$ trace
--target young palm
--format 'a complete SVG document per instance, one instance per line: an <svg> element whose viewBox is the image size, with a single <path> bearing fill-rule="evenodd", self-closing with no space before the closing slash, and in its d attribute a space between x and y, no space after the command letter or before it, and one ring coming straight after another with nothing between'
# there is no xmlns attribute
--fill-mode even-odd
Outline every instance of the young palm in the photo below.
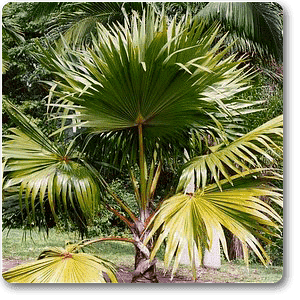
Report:
<svg viewBox="0 0 300 300"><path fill-rule="evenodd" d="M270 158L280 147L271 139L282 134L282 119L277 119L252 133L238 138L239 134L241 115L253 111L252 104L234 97L238 93L248 88L249 74L245 61L228 54L230 47L224 47L223 42L226 36L219 36L219 27L216 23L207 30L205 22L197 22L188 16L179 21L175 18L169 21L165 15L156 16L152 11L144 12L142 16L135 14L129 19L125 14L125 25L114 24L108 28L100 24L89 49L74 51L65 42L65 48L57 52L51 46L47 50L38 44L40 50L35 56L57 75L57 80L52 83L52 94L58 98L53 107L59 118L77 120L65 128L78 126L97 136L99 144L104 153L101 159L113 159L117 151L123 151L121 159L114 162L128 168L140 213L136 216L123 199L112 193L113 197L126 216L114 210L131 229L136 249L136 258L133 282L145 281L156 282L154 255L164 239L168 237L165 262L167 267L175 254L174 272L183 249L187 244L192 264L195 256L194 249L198 249L200 255L203 246L209 247L212 226L222 233L223 226L234 232L243 242L251 247L263 261L267 261L267 256L254 235L261 236L257 231L269 232L265 225L278 227L271 219L280 222L280 218L270 206L259 200L260 196L268 196L281 204L280 193L267 187L266 183L257 179L264 170L260 165L259 156ZM206 157L197 157L188 163L182 175L178 189L178 194L154 207L153 199L164 160L173 148L186 149L192 154L192 145L201 144L208 136L220 144L210 147ZM189 179L195 171L197 175L197 192L193 195L185 195L180 191L189 183ZM109 189L95 169L86 165L104 188ZM138 178L133 169L138 164ZM226 244L222 235L223 246L226 253ZM159 236L156 244L154 237L155 232ZM274 173L269 179L279 177Z"/></svg>

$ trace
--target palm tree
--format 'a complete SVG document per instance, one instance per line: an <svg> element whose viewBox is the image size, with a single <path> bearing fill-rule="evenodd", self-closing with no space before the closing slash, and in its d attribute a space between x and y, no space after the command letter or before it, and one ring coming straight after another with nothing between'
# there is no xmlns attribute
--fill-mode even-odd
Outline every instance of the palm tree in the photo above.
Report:
<svg viewBox="0 0 300 300"><path fill-rule="evenodd" d="M72 150L73 143L65 150L61 150L25 118L20 121L16 109L8 103L7 110L15 119L21 131L14 130L3 150L6 161L7 187L20 184L20 195L25 194L25 204L29 211L34 208L38 193L40 207L48 200L54 216L61 204L67 211L78 206L85 215L92 217L102 201L108 209L122 219L132 232L132 242L136 248L135 269L132 282L157 282L155 271L155 254L166 239L165 264L167 268L175 257L172 275L176 270L184 247L188 248L194 278L197 274L194 262L196 248L201 259L203 248L209 248L212 240L212 227L217 229L225 254L227 250L223 227L231 231L242 241L247 262L247 244L266 265L269 257L256 239L264 233L272 233L269 227L280 228L281 219L271 206L258 198L266 195L280 206L281 202L281 193L267 183L271 180L278 179L279 175L263 167L263 160L270 160L281 151L282 117L277 118L246 134L241 123L244 115L255 110L254 104L234 96L248 88L253 74L248 68L245 59L229 54L230 46L224 46L225 35L220 36L220 25L214 24L208 28L206 22L193 19L188 15L180 20L175 17L170 21L164 14L156 15L153 10L147 10L140 17L136 12L130 17L125 14L124 24L98 25L91 47L75 50L64 40L64 48L57 51L48 44L47 49L37 42L38 50L35 55L58 78L51 83L51 99L56 98L51 111L64 125L52 135L58 135L69 128L80 128L89 134L87 139L96 138L98 146L102 151L97 158L128 170L134 190L138 211L136 215L127 203L112 191L99 172L84 156L84 149L77 154ZM154 201L155 193L161 170L169 157L175 159L174 153L182 152L186 148L191 159L183 166L176 193L163 201ZM194 175L196 192L187 194L183 192ZM119 210L110 207L105 200L108 192L119 206Z"/></svg>

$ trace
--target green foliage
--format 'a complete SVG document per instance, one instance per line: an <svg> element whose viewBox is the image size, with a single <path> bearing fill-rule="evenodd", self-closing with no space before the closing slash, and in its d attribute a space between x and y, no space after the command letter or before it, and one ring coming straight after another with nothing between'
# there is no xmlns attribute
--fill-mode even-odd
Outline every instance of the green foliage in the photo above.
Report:
<svg viewBox="0 0 300 300"><path fill-rule="evenodd" d="M267 235L266 236L269 240L268 244L263 241L261 241L261 243L270 259L270 265L275 266L283 266L283 262L284 258L283 253L283 236L281 233L280 237L273 236ZM260 263L259 259L253 251L249 251L249 263L251 264L256 263L256 264ZM263 236L265 236L264 232L263 234L262 232Z"/></svg>
<svg viewBox="0 0 300 300"><path fill-rule="evenodd" d="M65 40L72 45L90 44L92 35L96 33L96 28L98 23L101 23L105 25L120 22L118 23L123 23L124 19L123 10L125 10L130 14L132 9L141 13L143 8L146 4L142 2L62 2L51 2L47 3L43 2L38 2L32 4L31 12L34 19L46 18L45 25L48 28L47 35L51 40L57 40L60 46L61 44L60 36L63 35Z"/></svg>
<svg viewBox="0 0 300 300"><path fill-rule="evenodd" d="M273 55L279 63L283 61L283 17L282 8L278 3L270 2L210 2L199 12L199 16L206 18L212 21L219 20L224 27L224 29L230 32L229 40L236 40L236 50L253 53L261 57L265 55Z"/></svg>
<svg viewBox="0 0 300 300"><path fill-rule="evenodd" d="M92 223L87 228L87 234L89 237L94 236L103 236L101 235L110 236L108 235L115 236L128 237L131 233L127 226L116 216L107 210L103 209L99 212L98 217L94 219ZM136 201L133 192L132 194L131 184L129 187L129 178L124 179L116 178L109 184L111 189L126 203L135 214L138 214L138 210ZM118 209L118 207L115 203L112 197L108 195L106 201L112 208Z"/></svg>
<svg viewBox="0 0 300 300"><path fill-rule="evenodd" d="M3 36L5 40L9 40L19 44L24 42L24 38L20 29L19 25L12 20L10 19L9 4L7 4L7 5L3 7L2 16L2 36ZM9 67L10 63L9 60L8 49L9 49L7 45L3 44L2 49L2 73L5 73Z"/></svg>
<svg viewBox="0 0 300 300"><path fill-rule="evenodd" d="M120 196L121 199L124 199L133 212L136 214L138 213L138 209L135 197L133 192L132 191L132 187L130 183L129 178L123 179L117 178L119 179L114 179L110 185L110 186L115 193Z"/></svg>
<svg viewBox="0 0 300 300"><path fill-rule="evenodd" d="M44 99L48 94L48 89L45 84L41 84L40 80L48 80L52 78L48 71L39 64L31 55L33 48L35 38L43 39L44 35L44 18L37 20L30 20L30 10L33 4L29 2L18 3L16 2L9 2L3 8L3 19L4 27L6 23L11 24L17 24L18 32L22 37L23 41L19 42L7 35L3 35L2 40L3 48L6 49L6 57L8 65L3 75L2 92L3 96L14 104L32 120L33 120L42 128L48 129L49 125L45 114L47 110ZM6 113L2 111L3 127L3 131L5 135L8 129L13 124Z"/></svg>
<svg viewBox="0 0 300 300"><path fill-rule="evenodd" d="M263 82L261 84L257 84L246 96L249 99L262 99L266 100L261 104L262 111L252 114L245 120L248 127L255 128L261 125L265 122L282 114L283 114L283 89L281 85L272 83L270 84Z"/></svg>

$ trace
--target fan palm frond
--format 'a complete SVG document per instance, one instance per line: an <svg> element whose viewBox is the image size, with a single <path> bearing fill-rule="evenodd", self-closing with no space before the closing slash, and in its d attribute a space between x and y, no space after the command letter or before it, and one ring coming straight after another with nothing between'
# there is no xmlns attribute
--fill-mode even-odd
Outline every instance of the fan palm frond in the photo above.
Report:
<svg viewBox="0 0 300 300"><path fill-rule="evenodd" d="M282 62L283 56L283 38L282 17L282 13L277 3L269 2L210 2L197 14L212 21L219 20L225 28L242 39L240 44L244 49L244 51L249 51L253 50L253 46L261 52L261 54L270 53L280 62ZM250 41L245 43L246 40Z"/></svg>
<svg viewBox="0 0 300 300"><path fill-rule="evenodd" d="M21 198L23 193L25 194L25 202L28 215L31 206L33 218L35 203L38 199L43 210L45 199L48 199L52 213L56 218L56 211L60 203L67 212L69 207L76 209L77 204L86 217L92 217L94 214L99 202L100 192L99 186L92 174L84 165L79 157L75 152L74 141L67 147L59 147L53 142L35 125L30 122L27 117L12 105L9 101L5 101L5 108L15 123L19 125L20 129L15 128L11 129L12 134L7 136L8 140L4 143L3 150L3 156L7 162L4 171L5 176L4 189L16 185L20 185L20 204L22 204Z"/></svg>
<svg viewBox="0 0 300 300"><path fill-rule="evenodd" d="M178 23L175 17L169 24L166 16L156 16L153 11L149 11L140 18L136 13L131 18L127 17L127 22L125 26L113 24L109 30L99 23L98 34L93 40L93 44L91 50L76 52L66 46L64 53L58 53L53 49L46 50L40 45L40 50L37 56L42 63L53 71L60 77L54 94L59 98L57 106L77 112L64 117L69 118L75 118L81 120L78 126L87 127L93 132L117 131L132 128L136 131L138 124L142 124L145 140L152 139L158 137L171 136L181 133L187 128L199 124L203 126L212 122L211 118L206 117L208 112L228 113L226 106L222 101L247 88L249 77L244 67L239 66L244 60L236 61L234 55L228 56L229 47L224 48L222 43L225 37L221 38L215 45L214 42L219 32L219 26L215 25L205 31L204 23L194 22L188 17Z"/></svg>
<svg viewBox="0 0 300 300"><path fill-rule="evenodd" d="M59 247L50 247L41 253L39 257L36 261L31 262L17 266L1 274L7 282L14 283L106 283L105 275L106 273L112 283L117 283L117 279L115 275L115 270L112 264L96 256L85 253L78 253L78 245L72 245L66 246L66 249Z"/></svg>
<svg viewBox="0 0 300 300"><path fill-rule="evenodd" d="M197 188L202 187L202 189L207 185L209 173L221 190L222 188L220 182L220 174L230 182L231 182L230 175L231 177L232 172L240 174L247 169L261 167L258 157L261 156L270 161L273 162L274 156L279 158L282 153L282 141L276 142L276 139L282 140L283 132L283 116L281 115L269 121L257 128L249 132L234 140L230 143L226 141L216 146L210 147L211 153L193 158L186 164L181 175L178 187L178 191L184 189L190 182L192 177L196 174L196 181L195 183Z"/></svg>
<svg viewBox="0 0 300 300"><path fill-rule="evenodd" d="M232 176L231 181L235 183L233 187L226 178L222 181L223 191L221 192L216 184L207 185L204 189L199 189L194 195L178 194L164 201L156 214L150 223L151 232L145 243L152 237L154 233L160 230L160 233L151 254L151 258L153 258L164 240L166 240L165 261L165 267L168 268L173 258L175 258L172 274L176 271L183 251L187 246L189 255L195 278L195 262L196 256L195 249L198 249L198 256L201 262L202 253L202 249L206 248L210 249L213 238L213 229L214 227L221 241L225 255L228 258L226 242L223 227L229 230L240 239L243 245L245 260L248 264L247 245L251 248L265 265L269 262L269 257L257 239L258 238L268 241L261 233L265 233L274 235L270 229L272 227L279 229L279 224L283 224L281 218L271 206L260 199L263 196L267 196L277 204L282 205L281 192L267 185L267 180L279 178L278 175L263 178L258 176L260 170L249 172L244 172L240 175Z"/></svg>

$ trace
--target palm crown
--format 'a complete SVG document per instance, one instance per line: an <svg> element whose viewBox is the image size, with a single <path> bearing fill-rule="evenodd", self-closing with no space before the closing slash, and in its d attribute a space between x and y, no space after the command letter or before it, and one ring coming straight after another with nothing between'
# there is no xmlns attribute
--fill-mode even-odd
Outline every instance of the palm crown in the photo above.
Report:
<svg viewBox="0 0 300 300"><path fill-rule="evenodd" d="M212 122L209 113L224 113L228 111L222 101L244 89L247 82L240 62L235 61L233 55L223 60L230 47L220 50L224 37L215 42L220 28L216 25L205 31L205 22L192 22L189 17L177 23L175 17L169 25L166 17L157 17L152 13L144 14L140 20L136 15L124 25L116 25L108 29L99 23L98 32L98 37L93 38L93 43L91 49L75 52L70 49L66 49L63 60L59 59L58 53L44 51L40 58L47 65L51 62L50 67L60 78L56 84L61 91L61 101L70 101L68 108L80 113L76 115L71 116L83 121L77 125L87 127L94 132L114 131L133 128L139 124L143 125L145 136L160 137L164 134L172 135L195 126L204 126Z"/></svg>

